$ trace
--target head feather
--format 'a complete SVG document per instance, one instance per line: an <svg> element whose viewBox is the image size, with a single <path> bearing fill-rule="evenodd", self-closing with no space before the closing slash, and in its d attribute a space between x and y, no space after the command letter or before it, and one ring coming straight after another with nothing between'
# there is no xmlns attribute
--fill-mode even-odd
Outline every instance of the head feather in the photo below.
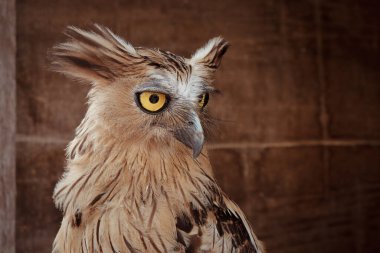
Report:
<svg viewBox="0 0 380 253"><path fill-rule="evenodd" d="M191 62L194 63L203 64L208 67L213 68L218 68L221 62L221 60L223 56L227 50L229 46L229 43L221 37L216 37L210 40L209 40L207 44L201 48L197 50L191 58Z"/></svg>
<svg viewBox="0 0 380 253"><path fill-rule="evenodd" d="M56 71L61 72L73 77L92 82L99 83L106 83L114 81L118 77L125 75L131 67L139 65L142 61L140 56L132 45L113 33L107 28L95 24L95 29L92 31L86 31L72 26L68 27L65 33L69 38L69 40L54 47L51 53L53 69Z"/></svg>

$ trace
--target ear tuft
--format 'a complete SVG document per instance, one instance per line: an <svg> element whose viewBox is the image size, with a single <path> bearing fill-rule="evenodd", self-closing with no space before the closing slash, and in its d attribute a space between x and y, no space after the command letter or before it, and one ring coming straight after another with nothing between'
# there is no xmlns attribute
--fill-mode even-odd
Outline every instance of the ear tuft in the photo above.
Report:
<svg viewBox="0 0 380 253"><path fill-rule="evenodd" d="M221 37L216 37L210 40L209 40L207 44L201 48L197 50L191 58L191 62L201 64L203 64L208 67L213 68L218 68L221 62L221 60L223 56L226 52L229 46L229 43Z"/></svg>
<svg viewBox="0 0 380 253"><path fill-rule="evenodd" d="M65 33L69 38L69 40L54 47L50 53L53 71L54 70L82 80L99 83L106 83L114 80L125 73L130 65L140 63L141 59L133 46L116 35L107 28L99 25L94 25L94 31L86 31L70 25Z"/></svg>

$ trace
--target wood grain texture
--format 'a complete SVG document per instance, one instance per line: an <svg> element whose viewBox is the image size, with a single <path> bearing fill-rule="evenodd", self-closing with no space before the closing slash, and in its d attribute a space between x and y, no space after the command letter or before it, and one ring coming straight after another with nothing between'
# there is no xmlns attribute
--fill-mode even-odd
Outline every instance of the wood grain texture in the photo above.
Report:
<svg viewBox="0 0 380 253"><path fill-rule="evenodd" d="M15 132L16 120L15 116L16 102L15 98L16 88L15 63L16 41L15 34L15 1L0 1L0 93L0 248L2 252L15 252L15 199L16 195L15 172Z"/></svg>

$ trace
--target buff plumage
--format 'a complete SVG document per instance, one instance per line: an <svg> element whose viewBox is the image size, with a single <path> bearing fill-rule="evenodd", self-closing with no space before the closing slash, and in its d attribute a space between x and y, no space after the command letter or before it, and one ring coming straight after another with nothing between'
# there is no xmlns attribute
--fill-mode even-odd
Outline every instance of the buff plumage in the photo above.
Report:
<svg viewBox="0 0 380 253"><path fill-rule="evenodd" d="M89 94L89 108L67 149L67 165L63 176L55 188L54 199L56 206L64 213L62 223L53 245L53 253L80 252L263 252L262 246L255 236L247 220L239 207L226 196L215 182L206 149L202 149L205 130L210 123L206 108L198 108L200 96L213 92L212 79L228 46L226 41L219 37L211 40L188 59L157 49L134 47L106 28L96 25L93 31L86 31L70 26L67 32L70 40L54 47L51 53L54 70L92 84ZM136 94L147 91L165 93L170 102L165 103L166 108L158 113L148 113L136 104Z"/></svg>

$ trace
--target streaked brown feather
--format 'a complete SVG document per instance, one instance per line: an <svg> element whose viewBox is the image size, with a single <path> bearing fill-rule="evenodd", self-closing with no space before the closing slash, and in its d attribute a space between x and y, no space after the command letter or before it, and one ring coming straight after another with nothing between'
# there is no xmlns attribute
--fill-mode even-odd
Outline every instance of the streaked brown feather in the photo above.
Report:
<svg viewBox="0 0 380 253"><path fill-rule="evenodd" d="M86 31L73 27L68 28L69 40L55 47L51 53L55 70L93 84L89 94L89 108L83 120L76 130L76 135L67 148L67 165L64 175L57 185L53 196L57 207L62 210L64 215L60 229L53 244L53 253L78 252L88 253L100 252L263 252L245 217L237 205L227 198L215 182L206 149L195 161L190 150L174 138L172 129L187 123L188 111L195 101L183 101L166 112L156 117L145 115L136 107L133 96L135 87L146 82L174 82L173 90L198 93L210 90L213 74L228 46L227 42L221 38L214 39L188 59L163 50L135 47L114 34L107 28L96 25L93 31ZM180 102L181 95L174 97ZM199 112L204 118L206 113Z"/></svg>

